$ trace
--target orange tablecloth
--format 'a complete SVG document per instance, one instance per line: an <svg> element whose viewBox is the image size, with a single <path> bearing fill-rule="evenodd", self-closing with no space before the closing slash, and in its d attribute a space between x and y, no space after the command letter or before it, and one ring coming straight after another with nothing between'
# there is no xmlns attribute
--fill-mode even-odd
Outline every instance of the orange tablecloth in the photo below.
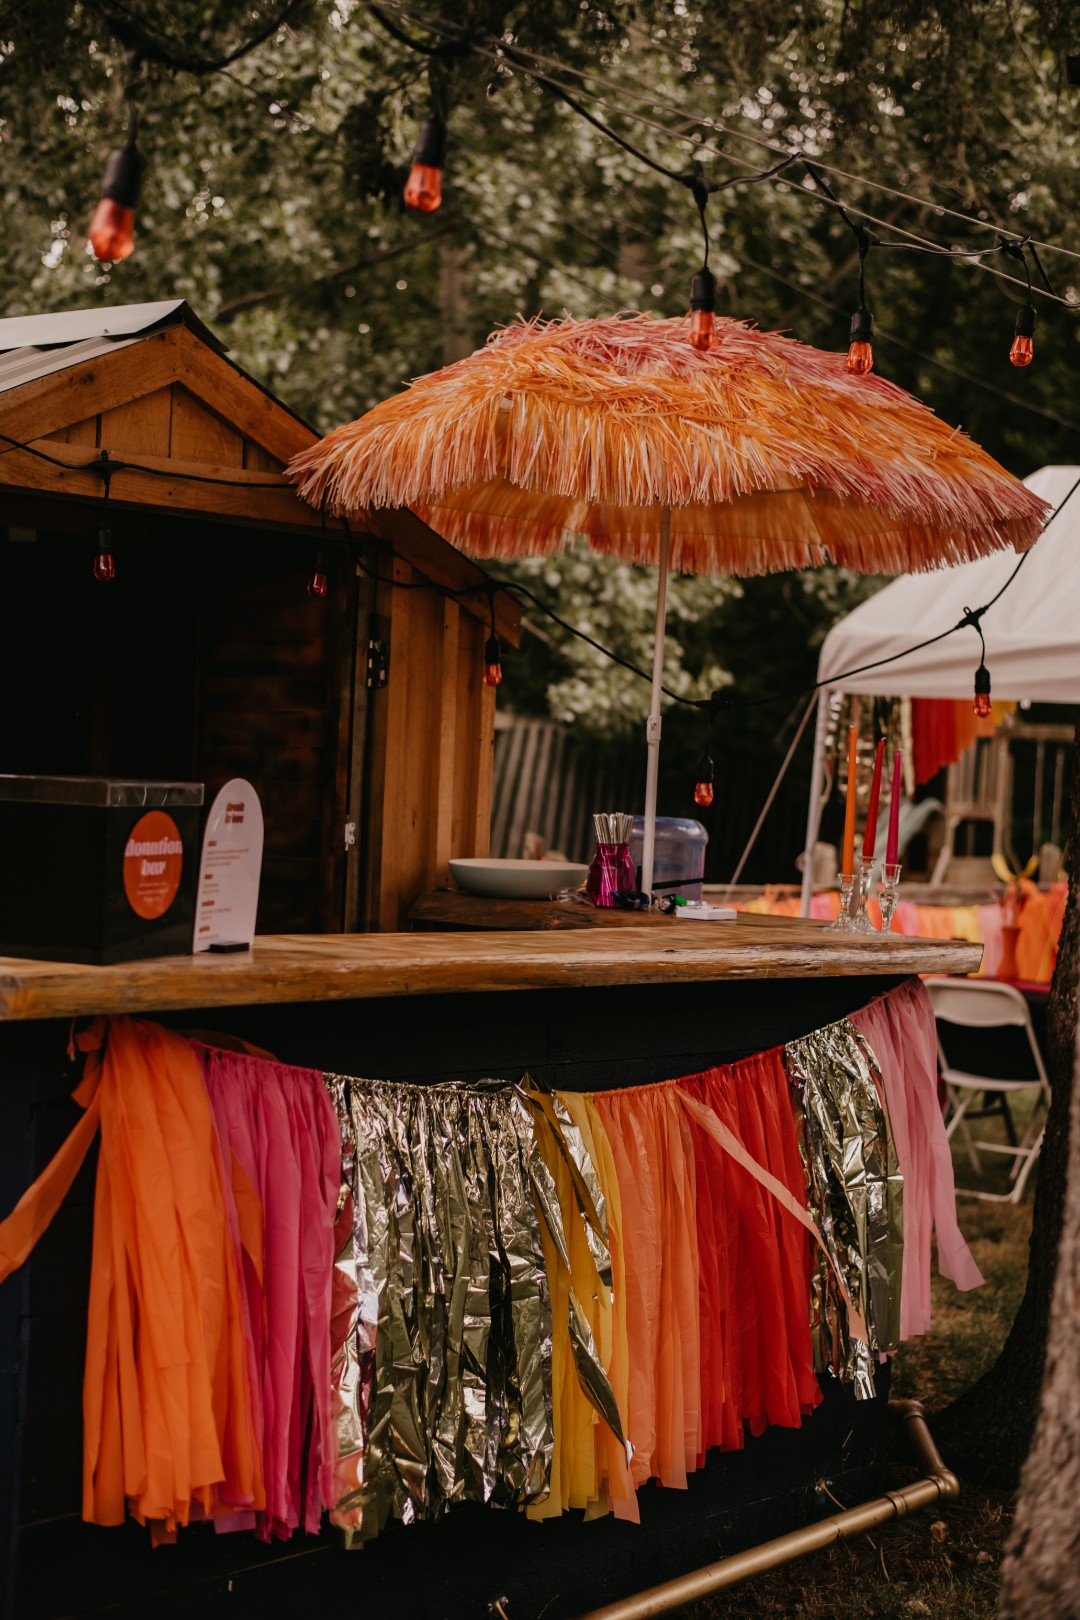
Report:
<svg viewBox="0 0 1080 1620"><path fill-rule="evenodd" d="M981 975L994 977L1001 955L1000 909L995 903L982 906L956 906L913 904L901 900L894 917L893 930L908 936L942 939L960 938L983 945L985 954ZM1022 980L1046 984L1052 978L1067 894L1067 884L1062 882L1045 891L1025 882L1016 955L1018 975ZM800 899L788 891L766 889L762 897L743 903L739 908L753 913L783 916L799 916ZM838 891L825 891L812 897L811 912L812 917L832 920L840 909ZM870 910L873 921L880 922L876 901L871 901Z"/></svg>

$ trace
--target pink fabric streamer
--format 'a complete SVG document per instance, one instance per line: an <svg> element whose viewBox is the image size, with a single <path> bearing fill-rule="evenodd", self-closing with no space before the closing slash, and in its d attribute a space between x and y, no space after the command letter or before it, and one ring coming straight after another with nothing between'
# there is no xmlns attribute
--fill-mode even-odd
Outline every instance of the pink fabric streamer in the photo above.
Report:
<svg viewBox="0 0 1080 1620"><path fill-rule="evenodd" d="M197 1045L222 1146L231 1233L241 1256L249 1320L249 1365L267 1498L266 1514L238 1514L218 1523L219 1529L255 1528L262 1539L287 1538L301 1523L309 1533L318 1533L323 1508L332 1504L332 1467L335 1453L330 1390L330 1318L334 1255L334 1222L339 1185L340 1143L334 1111L319 1074L242 1053Z"/></svg>
<svg viewBox="0 0 1080 1620"><path fill-rule="evenodd" d="M851 1021L879 1060L904 1186L904 1251L901 1287L901 1339L927 1332L931 1321L931 1246L936 1232L939 1271L963 1291L980 1285L984 1280L957 1225L952 1158L939 1103L935 1022L929 995L921 980L913 979L851 1015Z"/></svg>

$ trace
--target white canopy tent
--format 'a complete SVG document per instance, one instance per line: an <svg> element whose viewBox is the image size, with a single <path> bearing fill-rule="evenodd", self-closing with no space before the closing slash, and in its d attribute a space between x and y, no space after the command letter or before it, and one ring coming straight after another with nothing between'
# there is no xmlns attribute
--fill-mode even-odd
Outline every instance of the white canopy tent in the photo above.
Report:
<svg viewBox="0 0 1080 1620"><path fill-rule="evenodd" d="M809 914L814 850L821 817L828 699L833 692L939 698L971 698L980 649L976 630L966 629L885 665L856 674L860 667L887 659L960 623L967 609L990 603L1016 567L1017 557L1005 552L956 567L898 578L835 625L823 643L818 665L819 693L802 884L802 913ZM1080 704L1080 489L1080 466L1047 466L1029 476L1024 483L1056 508L1054 514L1013 582L981 620L995 700Z"/></svg>

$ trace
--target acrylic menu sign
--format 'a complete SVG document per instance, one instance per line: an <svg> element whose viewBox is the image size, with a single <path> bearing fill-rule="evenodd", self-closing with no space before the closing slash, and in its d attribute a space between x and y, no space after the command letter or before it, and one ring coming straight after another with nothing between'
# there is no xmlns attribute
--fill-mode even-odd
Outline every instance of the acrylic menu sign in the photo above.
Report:
<svg viewBox="0 0 1080 1620"><path fill-rule="evenodd" d="M263 846L263 818L259 798L249 781L234 778L221 789L211 806L204 834L195 915L194 953L210 950L237 950L249 948L254 938Z"/></svg>

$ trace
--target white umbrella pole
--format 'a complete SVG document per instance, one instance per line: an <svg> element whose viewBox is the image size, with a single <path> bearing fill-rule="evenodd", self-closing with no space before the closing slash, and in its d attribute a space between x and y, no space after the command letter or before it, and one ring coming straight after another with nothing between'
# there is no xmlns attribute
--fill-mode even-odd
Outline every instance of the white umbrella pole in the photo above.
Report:
<svg viewBox="0 0 1080 1620"><path fill-rule="evenodd" d="M661 726L661 706L666 620L666 604L670 551L670 508L664 508L661 517L659 563L650 710L647 725L647 769L641 885L644 893L651 898L654 869L656 814Z"/></svg>
<svg viewBox="0 0 1080 1620"><path fill-rule="evenodd" d="M820 827L824 781L824 761L828 711L827 694L822 690L817 693L817 714L813 758L810 780L801 895L801 916L809 917L813 885L814 853Z"/></svg>

